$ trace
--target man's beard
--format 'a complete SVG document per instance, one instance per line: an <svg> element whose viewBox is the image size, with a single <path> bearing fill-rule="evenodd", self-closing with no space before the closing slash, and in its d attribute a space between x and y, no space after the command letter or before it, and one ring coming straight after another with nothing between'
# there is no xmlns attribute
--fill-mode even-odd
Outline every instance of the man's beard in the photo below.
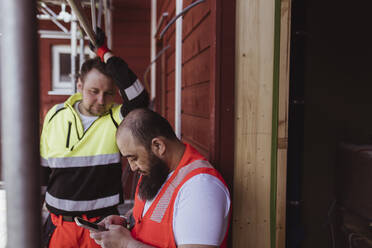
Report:
<svg viewBox="0 0 372 248"><path fill-rule="evenodd" d="M169 172L169 169L164 161L155 156L151 151L150 153L150 160L149 162L150 166L150 170L148 174L146 175L142 175L141 180L139 187L139 192L138 192L141 199L146 200L152 200L156 195L163 184L166 180L168 176Z"/></svg>

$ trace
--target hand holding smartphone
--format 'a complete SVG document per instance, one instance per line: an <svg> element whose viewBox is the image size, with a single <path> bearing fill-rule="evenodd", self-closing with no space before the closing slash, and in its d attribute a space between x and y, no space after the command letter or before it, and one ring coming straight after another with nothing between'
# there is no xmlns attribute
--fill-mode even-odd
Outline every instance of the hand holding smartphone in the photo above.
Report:
<svg viewBox="0 0 372 248"><path fill-rule="evenodd" d="M102 231L106 231L109 229L107 229L103 226L99 225L95 223L90 222L79 217L75 217L74 219L77 225L84 228L94 231L98 232Z"/></svg>

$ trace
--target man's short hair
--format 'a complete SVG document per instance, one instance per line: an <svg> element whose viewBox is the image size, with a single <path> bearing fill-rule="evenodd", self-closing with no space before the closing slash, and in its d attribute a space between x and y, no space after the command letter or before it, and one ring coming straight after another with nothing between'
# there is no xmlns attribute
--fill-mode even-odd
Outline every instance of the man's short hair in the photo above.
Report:
<svg viewBox="0 0 372 248"><path fill-rule="evenodd" d="M85 61L82 65L79 76L82 82L84 83L85 78L88 73L93 69L95 69L99 71L101 73L110 78L112 78L110 74L107 72L106 65L105 63L101 61L99 57L97 57L95 58L89 59Z"/></svg>
<svg viewBox="0 0 372 248"><path fill-rule="evenodd" d="M167 139L172 140L178 140L178 139L168 121L159 114L147 108L140 108L132 111L128 114L121 124L118 131L124 127L129 129L136 140L147 149L151 149L152 139L161 136Z"/></svg>

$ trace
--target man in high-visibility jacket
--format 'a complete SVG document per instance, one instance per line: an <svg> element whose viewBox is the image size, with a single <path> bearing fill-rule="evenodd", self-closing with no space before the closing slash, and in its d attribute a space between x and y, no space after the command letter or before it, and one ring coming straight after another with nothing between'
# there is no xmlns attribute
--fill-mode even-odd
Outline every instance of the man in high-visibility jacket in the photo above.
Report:
<svg viewBox="0 0 372 248"><path fill-rule="evenodd" d="M108 231L98 232L91 232L91 237L104 248L155 247L222 247L226 245L226 236L228 227L230 207L230 200L229 191L221 176L206 159L191 146L180 141L176 136L167 120L151 110L145 109L132 110L120 125L117 134L117 144L123 156L127 158L132 170L140 173L141 177L137 187L133 211L133 216L135 220L135 224L131 231L125 228L127 219L119 216L108 216L99 225L105 225Z"/></svg>
<svg viewBox="0 0 372 248"><path fill-rule="evenodd" d="M45 200L46 206L50 213L46 223L43 238L45 247L59 248L66 247L72 248L77 247L92 248L99 247L89 236L89 231L76 225L73 217L80 216L91 221L97 221L109 215L118 213L117 206L122 203L121 160L115 137L118 125L130 110L139 107L148 107L148 94L133 72L128 67L127 63L120 58L113 55L104 44L105 36L101 30L97 32L97 42L99 46L96 52L99 58L87 60L82 66L77 88L79 92L73 95L63 103L55 106L47 113L44 121L40 146L43 181L46 187ZM115 84L118 88L123 99L123 105L114 105Z"/></svg>

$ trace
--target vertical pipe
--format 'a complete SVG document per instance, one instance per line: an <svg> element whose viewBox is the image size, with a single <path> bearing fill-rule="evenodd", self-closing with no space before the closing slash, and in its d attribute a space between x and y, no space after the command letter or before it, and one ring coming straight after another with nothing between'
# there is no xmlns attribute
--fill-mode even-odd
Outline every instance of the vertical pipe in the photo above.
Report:
<svg viewBox="0 0 372 248"><path fill-rule="evenodd" d="M2 116L1 120L2 144L2 161L5 183L7 207L7 248L41 248L40 233L41 220L40 213L40 189L39 170L40 166L39 143L39 101L37 43L36 1L24 0L8 1L0 0L0 25L2 25L1 72L1 108Z"/></svg>
<svg viewBox="0 0 372 248"><path fill-rule="evenodd" d="M154 61L156 56L156 40L155 35L157 28L157 0L152 0L151 5L151 54L151 61ZM151 100L154 100L156 96L156 63L151 64Z"/></svg>
<svg viewBox="0 0 372 248"><path fill-rule="evenodd" d="M96 26L97 28L96 22L97 18L96 17L96 7L95 0L91 0L91 9L92 25L93 31L96 32Z"/></svg>
<svg viewBox="0 0 372 248"><path fill-rule="evenodd" d="M97 26L101 28L102 24L101 26L102 20L102 13L103 5L102 0L99 0L98 14L97 25Z"/></svg>
<svg viewBox="0 0 372 248"><path fill-rule="evenodd" d="M71 54L71 80L73 92L76 92L76 82L75 84L76 76L76 66L77 46L77 22L76 17L73 11L70 13L72 14L71 25L71 38L70 42Z"/></svg>
<svg viewBox="0 0 372 248"><path fill-rule="evenodd" d="M72 10L71 12L75 15L75 20L78 19L81 27L83 28L87 35L90 41L95 45L95 37L94 32L91 27L91 26L87 20L87 19L84 14L84 11L81 6L80 1L79 3L74 0L66 0L70 6Z"/></svg>
<svg viewBox="0 0 372 248"><path fill-rule="evenodd" d="M176 24L176 36L175 41L176 45L175 50L176 55L175 56L175 132L178 138L181 138L181 103L182 97L181 93L182 85L182 25L183 17L181 17L177 19ZM176 15L177 15L182 11L183 5L183 0L176 0Z"/></svg>
<svg viewBox="0 0 372 248"><path fill-rule="evenodd" d="M80 30L81 35L79 41L80 45L79 62L79 67L78 71L79 71L81 67L84 62L85 58L84 49L84 34L83 30Z"/></svg>
<svg viewBox="0 0 372 248"><path fill-rule="evenodd" d="M105 18L105 28L107 39L107 45L109 49L112 49L113 42L112 39L112 2L111 0L104 0Z"/></svg>

